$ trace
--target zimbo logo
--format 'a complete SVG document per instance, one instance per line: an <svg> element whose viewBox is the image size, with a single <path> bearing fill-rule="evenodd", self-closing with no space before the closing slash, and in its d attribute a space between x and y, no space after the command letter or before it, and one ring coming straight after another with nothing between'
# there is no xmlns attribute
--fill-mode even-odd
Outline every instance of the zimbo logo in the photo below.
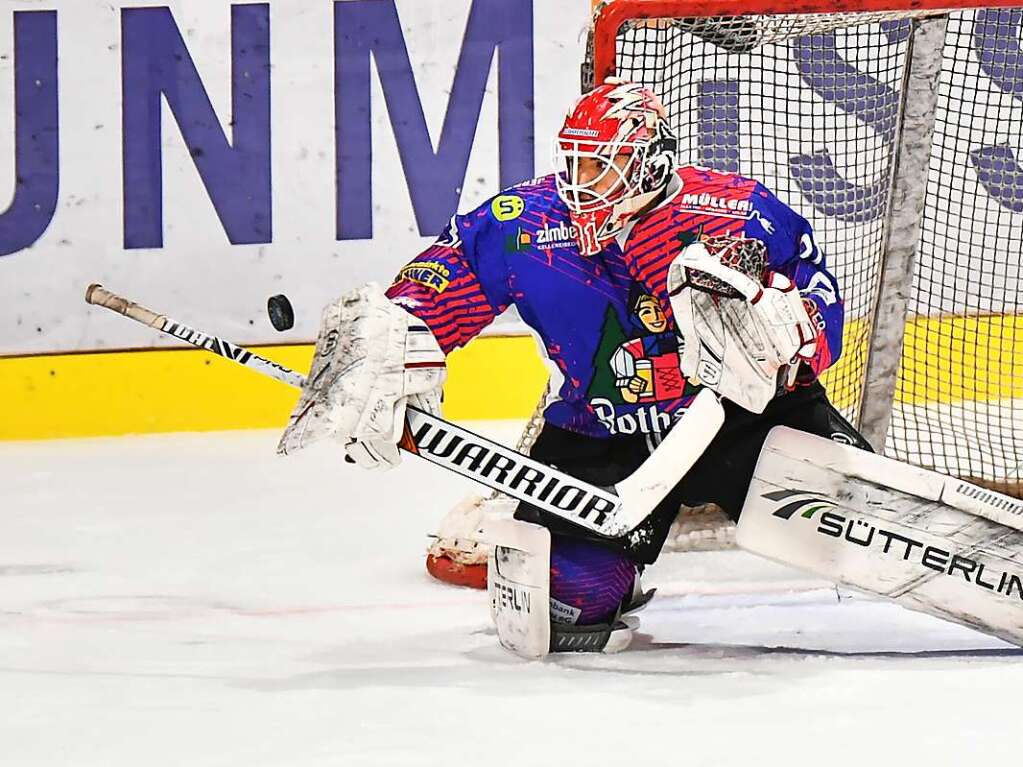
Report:
<svg viewBox="0 0 1023 767"><path fill-rule="evenodd" d="M573 225L567 225L563 223L553 227L545 224L543 228L536 231L536 244L541 249L564 247L574 244L577 233L577 228Z"/></svg>
<svg viewBox="0 0 1023 767"><path fill-rule="evenodd" d="M762 499L783 503L771 515L789 522L794 518L811 520L820 512L815 533L839 540L844 545L852 545L871 550L876 556L895 557L941 574L952 576L961 575L967 583L1010 598L1015 593L1023 602L1023 576L991 565L976 558L924 543L909 536L886 529L872 522L836 512L839 504L810 492L794 490L780 490L761 494Z"/></svg>

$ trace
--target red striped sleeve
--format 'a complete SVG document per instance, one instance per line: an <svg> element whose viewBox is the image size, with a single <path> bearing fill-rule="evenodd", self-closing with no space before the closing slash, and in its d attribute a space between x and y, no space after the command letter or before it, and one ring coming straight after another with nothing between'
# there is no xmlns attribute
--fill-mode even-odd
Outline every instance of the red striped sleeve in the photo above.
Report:
<svg viewBox="0 0 1023 767"><path fill-rule="evenodd" d="M499 312L489 301L479 279L464 260L458 248L432 246L400 270L394 282L386 292L390 298L421 320L430 328L445 354L467 343L494 319Z"/></svg>

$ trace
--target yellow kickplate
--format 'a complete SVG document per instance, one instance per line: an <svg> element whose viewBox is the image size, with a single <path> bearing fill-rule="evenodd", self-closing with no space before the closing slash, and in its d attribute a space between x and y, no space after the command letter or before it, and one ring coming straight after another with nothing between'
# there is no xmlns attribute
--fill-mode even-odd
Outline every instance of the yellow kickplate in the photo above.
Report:
<svg viewBox="0 0 1023 767"><path fill-rule="evenodd" d="M84 353L0 358L0 440L37 439L141 433L283 427L298 391L203 351L190 349ZM1022 398L1023 390L1023 319L1012 315L968 318L915 318L908 323L897 400L908 405ZM451 419L525 418L532 413L548 377L532 336L483 336L449 355L444 414ZM313 347L305 345L255 347L261 354L302 372L308 369ZM855 331L862 324L852 322L847 329L846 356L826 378L836 382L844 365L856 357ZM837 406L847 404L848 395L831 385L831 395Z"/></svg>
<svg viewBox="0 0 1023 767"><path fill-rule="evenodd" d="M175 349L67 354L0 358L0 439L8 440L279 427L283 426L297 398L298 391L205 351ZM445 392L445 415L449 418L521 418L530 415L543 389L547 374L531 337L484 336L449 356L449 377ZM308 370L313 346L305 345L254 347L260 354L301 372Z"/></svg>

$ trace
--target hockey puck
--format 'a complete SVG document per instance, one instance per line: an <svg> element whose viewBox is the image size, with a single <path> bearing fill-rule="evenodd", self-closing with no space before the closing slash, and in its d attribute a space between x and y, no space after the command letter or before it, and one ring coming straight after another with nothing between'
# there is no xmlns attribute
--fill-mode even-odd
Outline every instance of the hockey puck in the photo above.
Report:
<svg viewBox="0 0 1023 767"><path fill-rule="evenodd" d="M267 302L267 310L270 321L274 328L279 331L285 331L291 329L294 325L294 310L288 298L282 294L278 294L270 297Z"/></svg>

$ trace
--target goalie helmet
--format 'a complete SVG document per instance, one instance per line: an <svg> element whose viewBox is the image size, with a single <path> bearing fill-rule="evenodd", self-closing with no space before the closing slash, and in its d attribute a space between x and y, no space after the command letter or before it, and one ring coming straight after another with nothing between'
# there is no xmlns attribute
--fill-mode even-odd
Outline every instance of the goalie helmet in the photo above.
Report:
<svg viewBox="0 0 1023 767"><path fill-rule="evenodd" d="M675 156L677 141L668 124L665 108L652 91L640 85L609 78L604 84L583 95L570 110L555 142L554 152L558 193L568 207L574 236L582 254L589 256L600 252L624 227L628 220L665 190L676 164Z"/></svg>

